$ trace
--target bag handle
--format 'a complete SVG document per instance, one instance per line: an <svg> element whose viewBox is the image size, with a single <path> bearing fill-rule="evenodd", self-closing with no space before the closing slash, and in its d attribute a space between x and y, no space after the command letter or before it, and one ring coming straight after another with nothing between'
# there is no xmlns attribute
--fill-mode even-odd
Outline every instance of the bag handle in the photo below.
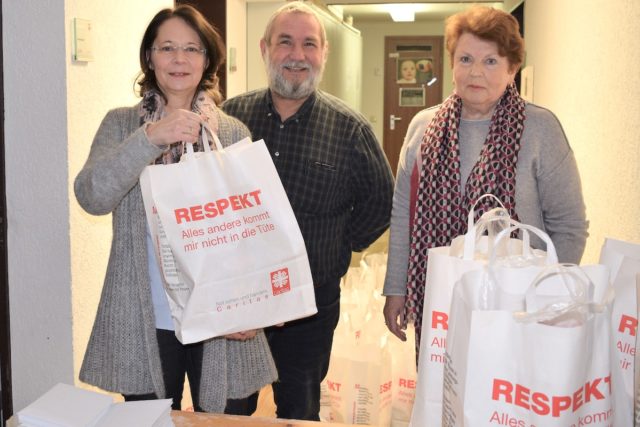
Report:
<svg viewBox="0 0 640 427"><path fill-rule="evenodd" d="M479 237L486 229L492 238L492 231L488 226L489 223L501 221L510 221L510 217L508 212L499 198L489 192L482 195L474 202L469 211L468 215L467 234L465 232L463 258L465 260L472 260L474 257L476 243ZM481 201L490 197L495 200L499 206L486 212L475 223L475 211Z"/></svg>
<svg viewBox="0 0 640 427"><path fill-rule="evenodd" d="M519 225L519 223L509 217L506 209L500 208L495 208L482 215L474 225L465 233L463 259L471 261L474 257L476 244L483 235L485 230L488 232L489 242L488 253L494 252L495 238L494 229L489 226L494 223L506 223L506 228ZM525 233L523 240L523 245L529 246L529 236ZM523 247L523 252L528 250Z"/></svg>
<svg viewBox="0 0 640 427"><path fill-rule="evenodd" d="M468 216L468 229L471 229L474 225L475 210L478 206L479 202L485 199L491 198L495 200L498 204L500 209L501 208L506 211L505 207L501 200L496 196L490 193L485 193L478 198L472 206L469 211ZM488 212L494 211L493 210Z"/></svg>
<svg viewBox="0 0 640 427"><path fill-rule="evenodd" d="M602 303L593 302L593 297L595 286L591 280L581 268L574 264L556 264L547 267L538 274L529 287L525 295L526 312L513 312L514 319L520 322L549 322L570 314L585 315L592 313L599 313L603 311L605 306L613 295L607 294ZM554 277L562 277L562 283L568 292L568 299L558 296L558 300L539 308L538 285Z"/></svg>
<svg viewBox="0 0 640 427"><path fill-rule="evenodd" d="M496 246L506 237L511 235L514 232L520 230L523 232L523 242L526 237L528 247L528 237L525 233L528 231L539 237L539 238L545 242L546 246L546 259L545 264L550 265L558 263L557 253L554 245L548 234L534 226L519 223L519 224L512 226L501 231L496 237L494 244ZM489 265L494 265L497 257L497 251L493 251L489 260ZM523 256L531 256L531 252L527 253L523 252Z"/></svg>
<svg viewBox="0 0 640 427"><path fill-rule="evenodd" d="M204 152L211 152L210 143L207 134L208 133L210 134L216 146L216 151L223 152L225 151L218 137L211 129L209 125L205 121L201 125L201 135L203 144ZM193 143L185 143L186 149L186 154L194 154Z"/></svg>

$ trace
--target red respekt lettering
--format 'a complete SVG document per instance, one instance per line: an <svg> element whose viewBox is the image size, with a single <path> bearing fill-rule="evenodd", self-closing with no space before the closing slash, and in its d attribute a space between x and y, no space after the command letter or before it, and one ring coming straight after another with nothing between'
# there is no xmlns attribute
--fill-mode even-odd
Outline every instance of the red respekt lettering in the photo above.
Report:
<svg viewBox="0 0 640 427"><path fill-rule="evenodd" d="M531 410L539 415L547 415L551 414L552 417L559 417L562 412L568 410L575 412L584 404L588 403L593 400L601 400L611 393L611 379L610 375L606 377L596 378L587 382L584 386L575 391L572 395L564 396L550 396L542 392L533 392L528 388L520 384L514 384L509 381L495 378L493 382L492 399L496 401L503 400L507 403L522 407L527 410Z"/></svg>
<svg viewBox="0 0 640 427"><path fill-rule="evenodd" d="M202 205L197 205L186 208L179 208L174 210L176 221L178 225L184 221L189 222L202 220L206 218L213 218L219 215L223 215L225 210L229 208L233 210L238 210L261 205L260 194L262 190L255 190L244 194L232 195L227 198L222 198L215 201L209 202Z"/></svg>
<svg viewBox="0 0 640 427"><path fill-rule="evenodd" d="M623 314L621 317L619 326L618 331L625 334L625 329L632 336L636 337L638 324L638 319L628 315Z"/></svg>
<svg viewBox="0 0 640 427"><path fill-rule="evenodd" d="M432 311L431 328L433 329L437 329L440 324L440 328L444 330L448 330L448 314L443 312L436 311Z"/></svg>
<svg viewBox="0 0 640 427"><path fill-rule="evenodd" d="M400 378L399 381L399 386L404 388L415 389L416 387L416 381L411 379Z"/></svg>

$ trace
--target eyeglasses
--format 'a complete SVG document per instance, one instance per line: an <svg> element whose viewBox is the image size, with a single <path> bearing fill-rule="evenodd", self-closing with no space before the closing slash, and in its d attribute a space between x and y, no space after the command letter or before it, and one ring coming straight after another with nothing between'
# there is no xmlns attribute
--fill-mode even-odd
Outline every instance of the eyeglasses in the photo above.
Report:
<svg viewBox="0 0 640 427"><path fill-rule="evenodd" d="M168 45L158 46L160 47L154 46L150 49L162 55L167 56L175 56L180 49L187 57L191 57L193 58L201 56L206 53L206 49L193 45L188 45L184 46L167 44Z"/></svg>

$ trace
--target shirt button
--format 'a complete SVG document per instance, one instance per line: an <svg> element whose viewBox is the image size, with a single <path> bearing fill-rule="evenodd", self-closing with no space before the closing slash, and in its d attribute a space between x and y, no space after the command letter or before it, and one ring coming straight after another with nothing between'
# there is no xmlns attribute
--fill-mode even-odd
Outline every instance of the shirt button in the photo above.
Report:
<svg viewBox="0 0 640 427"><path fill-rule="evenodd" d="M279 156L279 152L277 151L273 154L277 157Z"/></svg>
<svg viewBox="0 0 640 427"><path fill-rule="evenodd" d="M267 116L270 117L272 116L272 113L268 113Z"/></svg>
<svg viewBox="0 0 640 427"><path fill-rule="evenodd" d="M280 129L283 129L284 128L284 124L280 124Z"/></svg>

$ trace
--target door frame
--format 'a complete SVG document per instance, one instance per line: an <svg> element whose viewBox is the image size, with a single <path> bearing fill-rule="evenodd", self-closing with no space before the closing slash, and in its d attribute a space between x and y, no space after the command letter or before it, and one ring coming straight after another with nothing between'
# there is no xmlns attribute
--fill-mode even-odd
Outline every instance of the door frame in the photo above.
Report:
<svg viewBox="0 0 640 427"><path fill-rule="evenodd" d="M0 175L0 396L0 427L4 427L6 421L13 413L11 367L10 312L9 297L8 267L7 226L6 215L5 156L4 149L5 145L4 130L4 94L3 57L3 52L0 48L0 88L3 92L0 96L0 164L2 168ZM0 0L0 46L2 43L2 1Z"/></svg>

